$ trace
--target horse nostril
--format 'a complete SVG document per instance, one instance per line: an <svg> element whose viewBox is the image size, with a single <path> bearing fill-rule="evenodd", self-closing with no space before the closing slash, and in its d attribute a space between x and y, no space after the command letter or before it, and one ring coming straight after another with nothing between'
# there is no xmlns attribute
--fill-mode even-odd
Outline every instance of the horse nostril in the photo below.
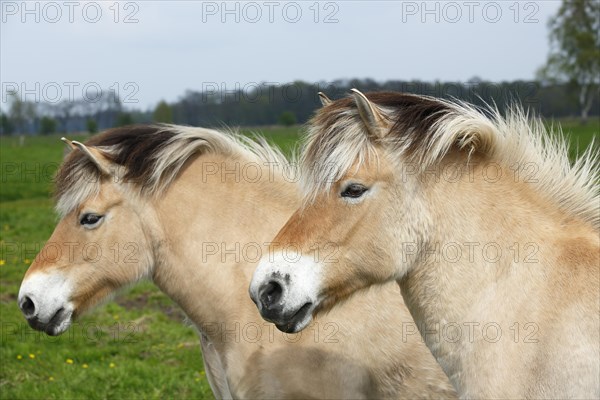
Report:
<svg viewBox="0 0 600 400"><path fill-rule="evenodd" d="M267 309L271 306L279 301L281 297L283 291L282 286L278 283L274 281L270 281L261 289L259 297L263 307Z"/></svg>
<svg viewBox="0 0 600 400"><path fill-rule="evenodd" d="M27 295L22 302L21 301L20 307L23 313L26 317L30 317L34 315L35 313L35 305L33 301Z"/></svg>

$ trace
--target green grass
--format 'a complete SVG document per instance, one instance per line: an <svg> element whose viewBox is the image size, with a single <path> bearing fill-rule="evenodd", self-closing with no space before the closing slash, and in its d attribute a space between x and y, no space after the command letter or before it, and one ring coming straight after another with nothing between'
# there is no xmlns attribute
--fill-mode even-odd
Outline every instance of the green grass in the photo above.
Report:
<svg viewBox="0 0 600 400"><path fill-rule="evenodd" d="M597 149L600 144L598 141L600 137L600 118L590 118L587 124L582 125L579 120L564 120L557 122L549 123L549 125L559 125L562 129L563 134L568 137L570 145L570 156L573 160L577 155L582 153L593 141L595 141L594 146Z"/></svg>
<svg viewBox="0 0 600 400"><path fill-rule="evenodd" d="M249 128L240 130L244 133L252 135L252 134L257 133L265 137L269 142L274 143L280 147L286 152L289 153L296 148L299 142L299 138L301 134L302 128L298 126L293 127L278 127L267 129L256 128L256 129Z"/></svg>
<svg viewBox="0 0 600 400"><path fill-rule="evenodd" d="M198 338L194 330L183 323L183 315L175 304L150 283L141 284L122 294L113 301L79 320L69 331L55 339L29 329L17 306L16 299L22 277L40 247L48 239L57 221L50 198L52 173L62 158L64 146L58 136L27 138L23 147L19 147L17 138L0 138L1 189L0 200L0 399L151 398L203 399L213 397L203 371ZM564 133L569 135L571 143L583 151L600 130L600 123L596 119L585 126L569 121L562 125ZM289 150L298 141L298 127L263 129L247 129L242 131L261 131L265 137Z"/></svg>

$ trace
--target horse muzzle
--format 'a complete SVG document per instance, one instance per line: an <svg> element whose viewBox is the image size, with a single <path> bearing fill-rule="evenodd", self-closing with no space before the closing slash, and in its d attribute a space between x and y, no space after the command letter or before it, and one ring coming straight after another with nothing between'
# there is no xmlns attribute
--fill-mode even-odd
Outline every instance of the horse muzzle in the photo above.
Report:
<svg viewBox="0 0 600 400"><path fill-rule="evenodd" d="M23 282L20 289L18 299L18 304L29 325L34 329L45 332L47 334L53 336L59 335L68 329L71 324L74 308L71 302L67 301L70 294L70 285L59 274L54 274L36 273L26 278Z"/></svg>
<svg viewBox="0 0 600 400"><path fill-rule="evenodd" d="M276 257L275 261L265 259L260 262L254 274L249 290L250 297L256 305L262 317L266 320L275 324L279 330L288 333L296 333L305 328L312 320L312 315L317 305L316 286L317 282L307 280L313 270L305 265L292 265L281 257Z"/></svg>

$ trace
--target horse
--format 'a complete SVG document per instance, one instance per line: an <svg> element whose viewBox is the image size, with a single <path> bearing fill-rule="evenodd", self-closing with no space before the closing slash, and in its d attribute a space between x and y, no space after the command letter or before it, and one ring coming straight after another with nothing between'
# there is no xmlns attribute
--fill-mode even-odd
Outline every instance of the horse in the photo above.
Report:
<svg viewBox="0 0 600 400"><path fill-rule="evenodd" d="M110 298L117 291L143 280L150 280L179 305L199 333L206 375L216 398L456 398L455 391L424 344L415 338L403 339L403 333L381 335L385 328L412 321L408 311L397 313L404 307L398 288L394 285L368 292L311 324L312 333L284 335L263 321L246 293L251 274L263 251L263 243L272 237L300 204L298 184L283 154L264 140L252 140L238 134L205 129L168 125L141 125L110 130L93 137L86 143L64 140L73 148L56 175L56 207L60 220L53 233L25 274L18 296L18 304L31 327L55 336L65 332L76 318Z"/></svg>
<svg viewBox="0 0 600 400"><path fill-rule="evenodd" d="M598 398L600 394L600 294L598 154L592 145L571 165L564 137L548 131L540 119L529 117L520 106L512 106L503 114L494 106L477 107L458 101L391 92L362 93L355 89L351 96L332 102L318 111L310 122L300 161L303 203L274 238L270 256L261 260L251 280L250 293L264 318L287 332L300 332L313 318L364 288L396 281L423 339L462 398ZM326 259L318 254L326 243L339 249L335 258ZM293 242L299 257L285 257L281 250Z"/></svg>

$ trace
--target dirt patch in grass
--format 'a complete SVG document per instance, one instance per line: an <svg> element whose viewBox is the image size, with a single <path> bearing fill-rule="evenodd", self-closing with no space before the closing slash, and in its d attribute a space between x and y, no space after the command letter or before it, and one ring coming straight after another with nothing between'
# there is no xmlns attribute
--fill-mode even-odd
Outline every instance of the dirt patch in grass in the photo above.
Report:
<svg viewBox="0 0 600 400"><path fill-rule="evenodd" d="M0 302L5 303L9 303L16 302L17 298L18 297L16 293L8 292L2 292L4 293L0 293Z"/></svg>
<svg viewBox="0 0 600 400"><path fill-rule="evenodd" d="M142 311L153 310L158 310L170 319L182 323L186 318L185 313L175 304L160 304L161 302L155 300L152 293L145 292L138 295L130 295L116 299L116 303L128 310L138 310Z"/></svg>

